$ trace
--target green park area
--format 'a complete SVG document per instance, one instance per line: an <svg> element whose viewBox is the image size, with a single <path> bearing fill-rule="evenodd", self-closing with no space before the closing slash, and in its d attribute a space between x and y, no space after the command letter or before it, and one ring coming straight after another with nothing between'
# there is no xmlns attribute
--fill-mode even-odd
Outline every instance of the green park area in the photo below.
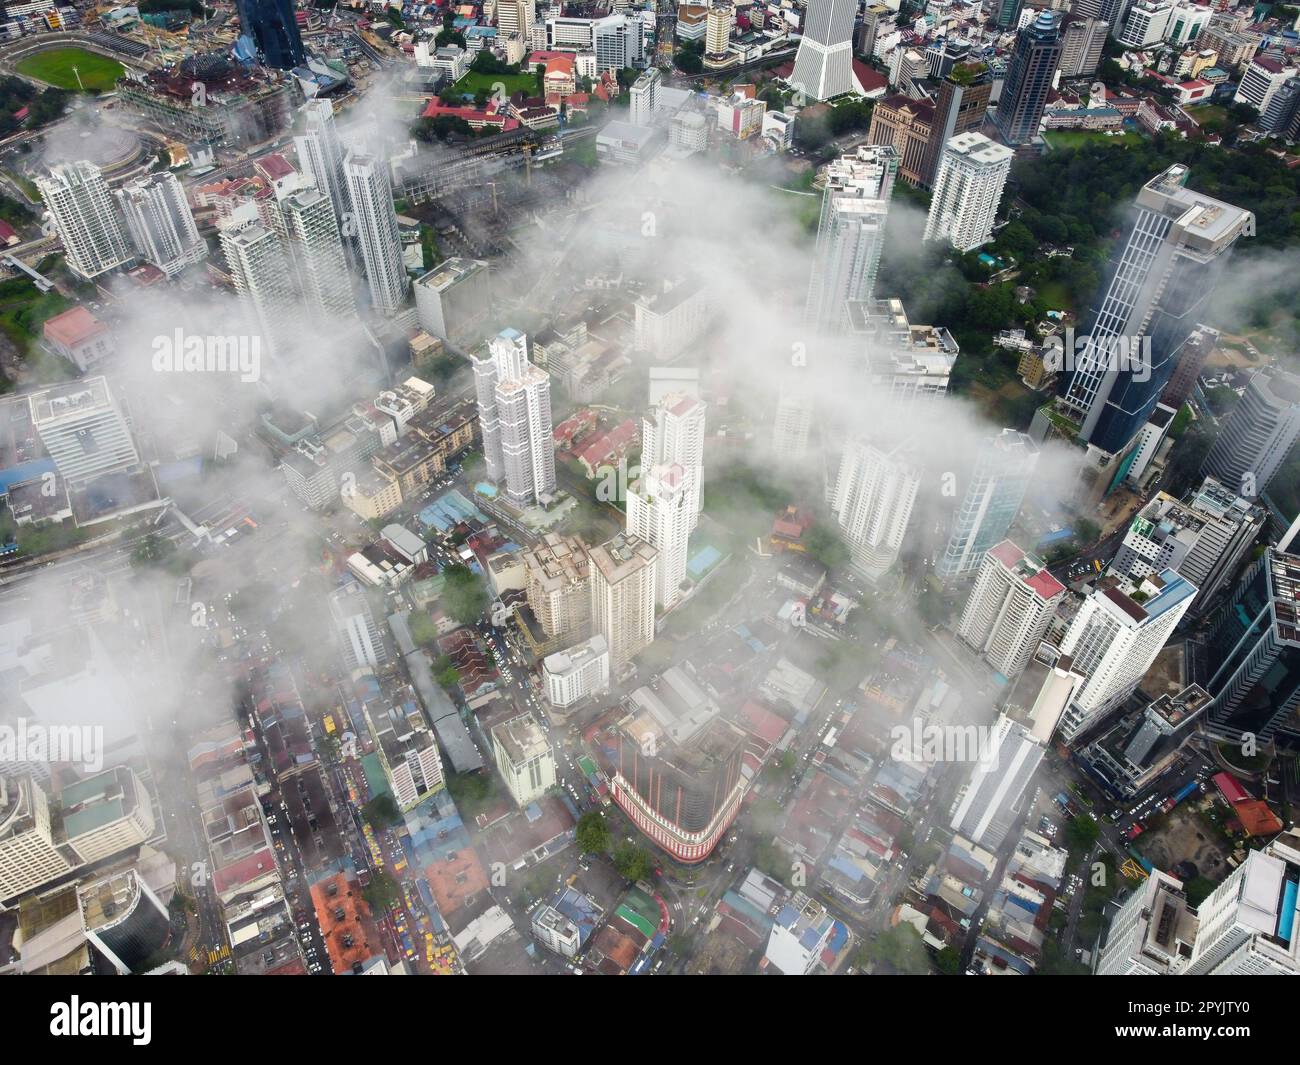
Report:
<svg viewBox="0 0 1300 1065"><path fill-rule="evenodd" d="M116 61L79 48L71 47L50 49L22 58L16 65L19 73L62 89L96 92L111 91L124 72L122 65Z"/></svg>
<svg viewBox="0 0 1300 1065"><path fill-rule="evenodd" d="M471 96L476 96L481 93L492 94L496 85L501 84L508 96L520 91L536 94L538 90L538 84L536 76L530 73L498 74L470 71L452 86L451 92Z"/></svg>

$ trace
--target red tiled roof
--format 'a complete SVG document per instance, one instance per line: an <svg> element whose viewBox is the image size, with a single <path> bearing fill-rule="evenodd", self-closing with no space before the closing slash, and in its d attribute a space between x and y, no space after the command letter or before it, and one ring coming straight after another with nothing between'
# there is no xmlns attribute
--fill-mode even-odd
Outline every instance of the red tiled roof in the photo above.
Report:
<svg viewBox="0 0 1300 1065"><path fill-rule="evenodd" d="M83 306L79 305L49 319L45 323L43 329L45 337L66 347L72 347L90 338L107 331L108 327Z"/></svg>
<svg viewBox="0 0 1300 1065"><path fill-rule="evenodd" d="M294 173L294 168L280 153L273 153L258 159L255 165L271 180L278 180Z"/></svg>
<svg viewBox="0 0 1300 1065"><path fill-rule="evenodd" d="M1018 564L1025 554L1019 547L1009 540L1005 540L990 549L988 553L1005 566L1010 568Z"/></svg>

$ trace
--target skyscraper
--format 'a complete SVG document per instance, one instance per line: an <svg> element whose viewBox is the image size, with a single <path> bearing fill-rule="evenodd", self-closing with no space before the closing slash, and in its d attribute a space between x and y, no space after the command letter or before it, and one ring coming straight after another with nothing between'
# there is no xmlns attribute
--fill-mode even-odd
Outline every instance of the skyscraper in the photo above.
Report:
<svg viewBox="0 0 1300 1065"><path fill-rule="evenodd" d="M345 154L335 125L333 105L329 99L318 97L305 103L301 109L305 123L304 133L294 138L301 169L330 200L337 220L342 220L350 209L350 200L344 168Z"/></svg>
<svg viewBox="0 0 1300 1065"><path fill-rule="evenodd" d="M1064 586L1051 575L1042 562L1007 540L992 547L982 558L980 568L957 629L958 636L985 659L991 667L1008 679L1013 679L1023 671L1042 639L1065 592Z"/></svg>
<svg viewBox="0 0 1300 1065"><path fill-rule="evenodd" d="M993 77L986 63L979 62L962 62L956 64L939 82L932 121L923 159L920 166L920 184L928 188L934 184L945 147L953 137L979 130L985 119L991 96Z"/></svg>
<svg viewBox="0 0 1300 1065"><path fill-rule="evenodd" d="M1061 653L1072 657L1073 668L1087 677L1074 693L1060 723L1060 736L1068 744L1095 726L1130 696L1191 604L1197 588L1170 569L1157 575L1148 576L1139 587L1141 602L1114 587L1096 590L1084 601L1061 642Z"/></svg>
<svg viewBox="0 0 1300 1065"><path fill-rule="evenodd" d="M702 492L706 404L698 398L675 392L664 395L642 422L641 466L643 470L660 465L680 465L686 479L685 489L692 530L697 524L703 498Z"/></svg>
<svg viewBox="0 0 1300 1065"><path fill-rule="evenodd" d="M1092 455L1122 456L1150 417L1188 339L1193 332L1239 235L1253 233L1253 213L1185 188L1189 168L1178 163L1151 180L1138 192L1136 221L1098 305L1091 311L1083 350L1072 354L1074 370L1064 390L1063 401L1080 417L1080 432ZM1122 461L1109 479L1116 484L1128 472Z"/></svg>
<svg viewBox="0 0 1300 1065"><path fill-rule="evenodd" d="M181 184L169 170L137 179L125 185L116 194L134 244L141 257L171 277L206 257L208 249L200 235Z"/></svg>
<svg viewBox="0 0 1300 1065"><path fill-rule="evenodd" d="M282 356L292 351L299 338L301 306L294 287L292 274L279 236L259 222L254 206L250 204L236 210L219 228L220 243L237 292L252 312L259 327L262 340L272 356Z"/></svg>
<svg viewBox="0 0 1300 1065"><path fill-rule="evenodd" d="M636 536L619 533L607 543L589 550L592 632L604 636L609 649L611 674L617 676L632 659L653 641L655 634L655 604L657 588L658 553L652 545Z"/></svg>
<svg viewBox="0 0 1300 1065"><path fill-rule="evenodd" d="M1007 143L1013 147L1030 142L1037 136L1061 50L1060 36L1056 18L1050 10L1044 9L1033 23L1027 26L1018 34L993 120Z"/></svg>
<svg viewBox="0 0 1300 1065"><path fill-rule="evenodd" d="M641 477L629 488L627 498L627 531L651 544L658 551L658 571L656 602L664 609L671 608L677 601L686 578L689 536L695 519L690 507L689 482L688 476L679 464L644 467Z"/></svg>
<svg viewBox="0 0 1300 1065"><path fill-rule="evenodd" d="M283 70L287 70L304 64L306 56L297 22L293 0L235 0L242 34L250 38L263 62L268 66Z"/></svg>
<svg viewBox="0 0 1300 1065"><path fill-rule="evenodd" d="M1186 975L1300 975L1300 839L1294 831L1278 836L1262 850L1248 852L1246 859L1197 907L1198 931Z"/></svg>
<svg viewBox="0 0 1300 1065"><path fill-rule="evenodd" d="M1300 733L1295 714L1300 698L1300 557L1271 547L1251 565L1219 610L1210 617L1204 647L1196 659L1203 675L1196 678L1214 699L1206 715L1206 729L1234 741L1251 734L1263 745L1281 728Z"/></svg>
<svg viewBox="0 0 1300 1065"><path fill-rule="evenodd" d="M872 581L879 580L894 563L902 546L920 482L920 470L899 446L888 450L863 440L853 440L842 455L833 494L832 509L848 542L853 568Z"/></svg>
<svg viewBox="0 0 1300 1065"><path fill-rule="evenodd" d="M344 662L349 670L376 669L388 660L387 651L363 588L357 581L351 581L329 595L329 610Z"/></svg>
<svg viewBox="0 0 1300 1065"><path fill-rule="evenodd" d="M473 360L485 460L489 479L504 484L508 500L518 507L541 501L556 491L549 374L529 362L526 335L508 327L489 342L489 355Z"/></svg>
<svg viewBox="0 0 1300 1065"><path fill-rule="evenodd" d="M996 143L976 132L966 132L950 140L944 149L936 177L923 240L945 240L960 252L969 252L991 240L998 208L1014 154L1011 149Z"/></svg>
<svg viewBox="0 0 1300 1065"><path fill-rule="evenodd" d="M1184 973L1195 944L1198 925L1196 914L1188 904L1181 882L1158 870L1154 870L1129 896L1114 915L1096 969L1096 975L1178 975Z"/></svg>
<svg viewBox="0 0 1300 1065"><path fill-rule="evenodd" d="M1203 464L1202 471L1249 498L1257 498L1266 488L1300 436L1300 378L1276 368L1260 370L1251 377L1241 398L1228 414L1221 431Z"/></svg>
<svg viewBox="0 0 1300 1065"><path fill-rule="evenodd" d="M69 268L83 279L90 280L116 268L133 262L134 258L122 228L111 192L98 167L88 162L72 162L53 167L48 177L37 177L37 185L65 249Z"/></svg>
<svg viewBox="0 0 1300 1065"><path fill-rule="evenodd" d="M954 516L950 538L936 568L938 575L944 578L958 577L972 572L979 567L986 552L1004 538L1019 510L1039 457L1039 448L1027 435L1005 428L979 450L968 487Z"/></svg>
<svg viewBox="0 0 1300 1065"><path fill-rule="evenodd" d="M1014 28L1017 24L1025 0L998 0L994 21L997 26L1002 29Z"/></svg>
<svg viewBox="0 0 1300 1065"><path fill-rule="evenodd" d="M386 160L354 150L347 155L344 166L353 214L350 222L356 233L349 232L349 224L345 223L344 236L355 236L359 245L373 309L380 314L391 315L405 302L409 281L403 259L403 253Z"/></svg>
<svg viewBox="0 0 1300 1065"><path fill-rule="evenodd" d="M356 311L351 282L331 201L324 192L318 188L301 190L286 197L281 206L291 259L296 270L305 308L313 320L325 322L342 318L355 318Z"/></svg>
<svg viewBox="0 0 1300 1065"><path fill-rule="evenodd" d="M1062 29L1062 54L1058 65L1062 78L1092 77L1099 67L1109 29L1108 24L1096 18L1084 16L1073 11L1065 18Z"/></svg>
<svg viewBox="0 0 1300 1065"><path fill-rule="evenodd" d="M839 332L847 323L846 301L871 299L883 248L884 228L898 165L897 152L890 146L865 145L830 164L827 171L805 318L812 327L826 333Z"/></svg>
<svg viewBox="0 0 1300 1065"><path fill-rule="evenodd" d="M789 83L810 99L820 102L856 90L852 66L852 37L857 9L856 0L809 0L805 14L803 31Z"/></svg>

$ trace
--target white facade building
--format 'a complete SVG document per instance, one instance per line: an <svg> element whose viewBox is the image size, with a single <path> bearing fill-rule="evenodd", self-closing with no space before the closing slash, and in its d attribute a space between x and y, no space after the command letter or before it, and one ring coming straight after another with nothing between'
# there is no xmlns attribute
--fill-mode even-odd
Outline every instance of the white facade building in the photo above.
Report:
<svg viewBox="0 0 1300 1065"><path fill-rule="evenodd" d="M323 322L357 317L352 285L331 199L317 188L295 192L284 200L281 207L287 241L305 307L312 321Z"/></svg>
<svg viewBox="0 0 1300 1065"><path fill-rule="evenodd" d="M853 568L873 582L881 578L895 562L903 543L921 479L921 470L898 446L889 450L861 441L852 441L842 455L831 507L848 542Z"/></svg>
<svg viewBox="0 0 1300 1065"><path fill-rule="evenodd" d="M690 479L681 466L675 464L650 466L629 489L627 497L627 532L649 542L659 552L656 601L665 611L677 603L686 579L689 539L695 516L691 510Z"/></svg>
<svg viewBox="0 0 1300 1065"><path fill-rule="evenodd" d="M553 749L545 733L531 714L525 713L495 726L491 731L494 760L516 804L522 808L542 797L548 789L556 786L556 766Z"/></svg>
<svg viewBox="0 0 1300 1065"><path fill-rule="evenodd" d="M200 235L181 184L171 172L167 171L140 178L124 186L116 194L126 220L132 240L141 258L157 267L171 277L206 257L208 249Z"/></svg>
<svg viewBox="0 0 1300 1065"><path fill-rule="evenodd" d="M1057 607L1066 593L1065 587L1051 575L1041 561L1007 540L990 549L984 557L957 629L958 636L1007 679L1014 679L1023 671L1047 631Z"/></svg>
<svg viewBox="0 0 1300 1065"><path fill-rule="evenodd" d="M945 240L960 252L968 252L990 241L998 208L1014 154L1010 148L993 142L977 132L966 132L949 140L942 154L924 234L924 240Z"/></svg>
<svg viewBox="0 0 1300 1065"><path fill-rule="evenodd" d="M36 183L65 249L69 268L83 279L90 280L118 267L130 264L134 258L119 220L112 193L99 168L88 162L72 162L53 167L48 177L38 177Z"/></svg>
<svg viewBox="0 0 1300 1065"><path fill-rule="evenodd" d="M348 154L344 166L352 212L351 220L345 221L344 236L355 236L359 246L374 312L389 317L405 302L409 283L392 194L387 161L373 156L355 151Z"/></svg>
<svg viewBox="0 0 1300 1065"><path fill-rule="evenodd" d="M490 341L488 357L473 359L479 413L488 477L504 485L507 497L516 507L544 501L556 491L549 374L529 362L526 335L508 327Z"/></svg>
<svg viewBox="0 0 1300 1065"><path fill-rule="evenodd" d="M657 587L658 554L654 547L638 537L618 534L612 540L589 550L592 633L603 636L609 649L611 675L619 675L634 656L652 643L655 635L655 603Z"/></svg>
<svg viewBox="0 0 1300 1065"><path fill-rule="evenodd" d="M703 488L706 402L678 391L664 395L642 422L641 468L646 469L662 465L679 465L684 472L687 480L686 490L692 530L696 527L703 503Z"/></svg>
<svg viewBox="0 0 1300 1065"><path fill-rule="evenodd" d="M543 659L543 675L548 700L554 708L563 709L608 688L610 677L610 664L608 643L602 635L598 634L564 651L552 654Z"/></svg>

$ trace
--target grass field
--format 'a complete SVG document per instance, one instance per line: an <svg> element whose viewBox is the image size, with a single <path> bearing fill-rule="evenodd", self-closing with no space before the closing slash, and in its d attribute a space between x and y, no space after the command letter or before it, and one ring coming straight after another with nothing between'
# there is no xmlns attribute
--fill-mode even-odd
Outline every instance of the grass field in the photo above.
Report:
<svg viewBox="0 0 1300 1065"><path fill-rule="evenodd" d="M487 74L471 71L452 86L453 91L473 96L481 92L491 94L497 83L504 85L506 93L511 95L521 90L533 95L537 94L537 80L533 74Z"/></svg>
<svg viewBox="0 0 1300 1065"><path fill-rule="evenodd" d="M1044 139L1052 148L1059 149L1075 148L1085 143L1094 142L1122 145L1141 142L1141 135L1128 130L1117 136L1107 136L1106 132L1098 130L1052 130L1043 132Z"/></svg>
<svg viewBox="0 0 1300 1065"><path fill-rule="evenodd" d="M111 91L125 70L119 62L79 48L72 47L50 49L21 59L17 64L18 72L56 87L69 90L98 91Z"/></svg>

